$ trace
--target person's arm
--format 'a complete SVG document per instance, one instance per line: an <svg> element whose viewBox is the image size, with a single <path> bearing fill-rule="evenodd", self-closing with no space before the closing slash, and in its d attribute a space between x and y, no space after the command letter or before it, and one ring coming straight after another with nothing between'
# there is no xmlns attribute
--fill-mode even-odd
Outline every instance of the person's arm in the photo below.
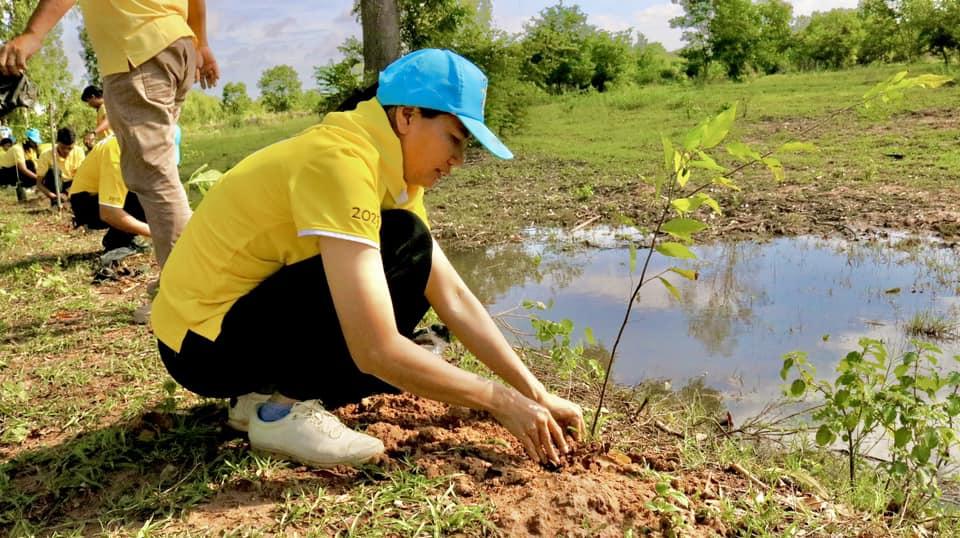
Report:
<svg viewBox="0 0 960 538"><path fill-rule="evenodd" d="M513 389L453 366L400 334L396 326L391 299L379 251L367 245L352 241L321 236L318 241L325 272L335 307L351 357L359 369L405 391L439 401L488 411L518 439L530 456L541 461L559 462L556 446L566 448L562 431L547 409Z"/></svg>
<svg viewBox="0 0 960 538"><path fill-rule="evenodd" d="M40 0L30 18L24 31L19 35L9 40L0 50L0 72L6 75L14 75L22 73L26 68L26 61L39 50L46 35L75 4L77 0Z"/></svg>
<svg viewBox="0 0 960 538"><path fill-rule="evenodd" d="M440 318L474 355L495 373L529 398L547 407L558 422L572 429L576 438L585 430L581 408L575 404L548 392L520 359L499 330L485 308L463 281L438 244L434 242L431 264L431 271L426 290L426 297Z"/></svg>
<svg viewBox="0 0 960 538"><path fill-rule="evenodd" d="M103 132L110 129L109 118L105 115L98 123L95 128L94 132L96 137L99 138Z"/></svg>
<svg viewBox="0 0 960 538"><path fill-rule="evenodd" d="M148 224L134 217L121 208L101 204L99 207L99 214L102 221L114 228L124 232L150 237L150 230Z"/></svg>
<svg viewBox="0 0 960 538"><path fill-rule="evenodd" d="M196 37L198 57L197 66L197 78L203 89L214 87L219 79L219 67L207 40L206 27L206 11L205 0L189 0L188 7L188 17L187 22Z"/></svg>

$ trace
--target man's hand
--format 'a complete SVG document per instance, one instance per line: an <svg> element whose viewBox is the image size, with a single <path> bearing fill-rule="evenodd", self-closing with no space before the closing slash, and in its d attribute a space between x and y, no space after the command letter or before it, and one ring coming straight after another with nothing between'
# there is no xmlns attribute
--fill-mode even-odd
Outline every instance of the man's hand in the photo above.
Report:
<svg viewBox="0 0 960 538"><path fill-rule="evenodd" d="M0 50L0 73L7 75L20 75L26 68L26 61L39 50L42 44L42 39L34 34L26 33L14 38L7 42Z"/></svg>
<svg viewBox="0 0 960 538"><path fill-rule="evenodd" d="M499 405L492 412L495 418L519 440L530 457L541 463L561 464L559 454L570 452L560 426L546 407L524 396L514 389L502 387L502 393L498 395Z"/></svg>
<svg viewBox="0 0 960 538"><path fill-rule="evenodd" d="M551 414L554 419L567 431L571 431L574 439L579 441L586 432L582 409L580 406L563 398L550 393L547 393L540 402Z"/></svg>
<svg viewBox="0 0 960 538"><path fill-rule="evenodd" d="M209 46L204 45L197 48L197 79L200 83L203 89L211 88L215 86L220 76L219 68L213 53Z"/></svg>

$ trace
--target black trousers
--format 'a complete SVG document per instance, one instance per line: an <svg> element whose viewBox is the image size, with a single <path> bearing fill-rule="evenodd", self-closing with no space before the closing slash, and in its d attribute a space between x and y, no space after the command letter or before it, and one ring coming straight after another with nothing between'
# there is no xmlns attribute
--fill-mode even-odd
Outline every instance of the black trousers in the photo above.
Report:
<svg viewBox="0 0 960 538"><path fill-rule="evenodd" d="M253 392L268 393L274 391L298 400L319 399L330 408L357 401L368 395L399 390L377 378L359 371L349 353L334 307L321 258L317 256L282 268L236 302L225 316L219 336L214 342L192 332L187 333L179 354L158 340L161 358L172 377L187 389L206 397L231 397ZM410 338L429 306L424 294L432 263L432 239L426 226L412 213L402 210L388 210L381 214L380 248L398 330Z"/></svg>
<svg viewBox="0 0 960 538"><path fill-rule="evenodd" d="M50 191L56 193L56 184L53 170L51 169L47 171L47 172L42 179L42 185ZM72 186L72 179L66 179L61 176L61 194L69 194L70 187Z"/></svg>
<svg viewBox="0 0 960 538"><path fill-rule="evenodd" d="M130 247L136 235L111 227L100 219L99 212L99 198L98 194L87 192L79 192L70 196L70 201L74 216L74 223L76 227L83 226L92 229L107 229L107 233L103 236L102 245L107 251L123 247ZM146 222L144 211L136 195L132 192L128 192L124 202L123 210L140 221Z"/></svg>

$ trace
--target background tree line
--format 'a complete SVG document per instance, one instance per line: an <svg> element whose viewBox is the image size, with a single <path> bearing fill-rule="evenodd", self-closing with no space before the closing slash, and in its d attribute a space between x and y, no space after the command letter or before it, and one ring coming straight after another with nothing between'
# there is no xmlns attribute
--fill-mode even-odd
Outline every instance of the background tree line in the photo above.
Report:
<svg viewBox="0 0 960 538"><path fill-rule="evenodd" d="M800 70L837 69L870 63L915 61L929 55L948 65L960 54L960 0L861 0L857 9L838 9L795 17L792 5L783 0L670 0L684 11L669 23L682 31L685 47L673 53L635 31L610 32L591 25L579 6L560 2L529 20L521 32L512 35L491 25L492 0L356 0L355 13L364 23L368 44L351 37L339 46L342 58L314 68L313 78L318 90L305 90L297 72L289 64L266 68L257 84L261 97L252 99L244 82L225 82L220 98L192 90L180 119L185 124L248 121L263 114L331 111L350 94L374 81L378 65L400 54L429 46L453 49L479 65L491 79L488 101L489 122L502 132L513 129L523 122L523 110L534 100L565 92L606 91L620 86L725 79L742 80L751 76ZM42 52L31 61L30 73L41 89L41 103L52 103L61 123L92 123L89 110L76 98L77 88L71 87L58 29L49 35ZM0 38L6 40L23 27L37 0L0 0ZM87 82L99 83L96 60L81 28L82 58L87 69ZM35 112L22 112L9 121L18 124L38 121Z"/></svg>

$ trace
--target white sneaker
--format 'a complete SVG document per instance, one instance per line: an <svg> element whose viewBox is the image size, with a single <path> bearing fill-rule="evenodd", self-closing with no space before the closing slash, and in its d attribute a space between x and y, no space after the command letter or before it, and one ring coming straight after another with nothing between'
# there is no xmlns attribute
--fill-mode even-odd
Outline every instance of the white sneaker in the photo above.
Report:
<svg viewBox="0 0 960 538"><path fill-rule="evenodd" d="M379 439L347 428L337 417L325 410L317 399L295 403L288 415L276 421L266 422L260 419L256 411L250 416L248 433L251 445L254 449L270 453L308 465L318 467L326 467L343 464L356 465L366 462L383 453L384 445Z"/></svg>
<svg viewBox="0 0 960 538"><path fill-rule="evenodd" d="M247 432L250 418L257 412L257 406L269 399L270 395L257 393L253 392L230 399L227 424L232 428L238 431Z"/></svg>

